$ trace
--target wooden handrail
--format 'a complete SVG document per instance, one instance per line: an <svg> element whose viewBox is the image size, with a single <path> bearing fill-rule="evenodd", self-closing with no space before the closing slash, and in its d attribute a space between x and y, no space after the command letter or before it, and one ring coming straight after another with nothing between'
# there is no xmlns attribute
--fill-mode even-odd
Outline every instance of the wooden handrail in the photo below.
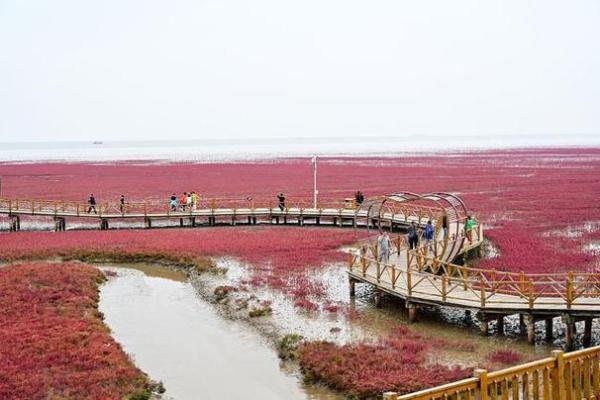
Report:
<svg viewBox="0 0 600 400"><path fill-rule="evenodd" d="M405 400L471 399L492 400L509 399L513 400L528 399L562 400L573 399L587 399L600 397L600 346L568 353L555 349L550 357L492 372L484 370L476 370L474 377L399 396L396 392L388 392L384 393L384 399Z"/></svg>

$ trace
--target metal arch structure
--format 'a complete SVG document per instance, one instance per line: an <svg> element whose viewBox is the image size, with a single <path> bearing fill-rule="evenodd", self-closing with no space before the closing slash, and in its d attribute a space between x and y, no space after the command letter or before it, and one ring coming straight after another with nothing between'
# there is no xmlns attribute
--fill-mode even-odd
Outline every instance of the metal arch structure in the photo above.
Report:
<svg viewBox="0 0 600 400"><path fill-rule="evenodd" d="M427 221L435 221L435 233L436 237L443 228L445 232L441 254L444 261L452 261L458 254L464 244L465 238L461 233L468 214L464 201L454 194L442 192L429 193L420 195L412 192L398 192L393 194L367 199L356 211L356 218L365 218L365 225L367 229L376 228L380 233L384 228L392 229L392 221L401 216L405 222L414 221L420 226L424 226ZM383 223L384 220L389 222L387 228Z"/></svg>

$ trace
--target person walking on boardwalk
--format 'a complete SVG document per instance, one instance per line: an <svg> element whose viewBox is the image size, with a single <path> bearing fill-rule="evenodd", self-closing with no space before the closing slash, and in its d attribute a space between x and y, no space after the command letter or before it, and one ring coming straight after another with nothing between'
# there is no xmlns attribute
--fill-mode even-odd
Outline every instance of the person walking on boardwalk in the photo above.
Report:
<svg viewBox="0 0 600 400"><path fill-rule="evenodd" d="M470 244L471 242L472 244L472 233L474 228L476 224L474 219L469 215L465 223L465 234Z"/></svg>
<svg viewBox="0 0 600 400"><path fill-rule="evenodd" d="M442 217L442 221L441 225L442 231L442 239L445 240L448 236L448 219L446 214L445 213Z"/></svg>
<svg viewBox="0 0 600 400"><path fill-rule="evenodd" d="M416 248L418 243L418 232L417 227L415 222L413 221L409 227L408 230L408 237L409 247L411 250Z"/></svg>
<svg viewBox="0 0 600 400"><path fill-rule="evenodd" d="M430 219L428 221L424 231L423 236L425 240L426 249L426 253L428 253L431 247L431 243L434 238L434 228Z"/></svg>
<svg viewBox="0 0 600 400"><path fill-rule="evenodd" d="M192 198L192 208L194 211L198 208L197 207L199 200L199 195L194 191L193 190L191 194Z"/></svg>
<svg viewBox="0 0 600 400"><path fill-rule="evenodd" d="M125 210L125 195L123 194L121 194L119 202L119 208L121 213L124 214Z"/></svg>
<svg viewBox="0 0 600 400"><path fill-rule="evenodd" d="M171 211L177 211L177 197L175 193L173 193L170 198L170 205Z"/></svg>
<svg viewBox="0 0 600 400"><path fill-rule="evenodd" d="M390 254L391 242L387 231L384 231L379 234L377 241L378 255L378 260L386 264L388 263Z"/></svg>
<svg viewBox="0 0 600 400"><path fill-rule="evenodd" d="M180 199L180 207L182 211L186 211L187 199L187 194L188 193L184 192Z"/></svg>
<svg viewBox="0 0 600 400"><path fill-rule="evenodd" d="M90 196L88 200L88 204L89 206L87 212L88 214L93 210L95 214L97 214L96 207L96 202L95 198L93 194L90 194Z"/></svg>
<svg viewBox="0 0 600 400"><path fill-rule="evenodd" d="M186 205L189 210L192 210L192 202L193 204L192 196L192 192L189 192L186 198Z"/></svg>
<svg viewBox="0 0 600 400"><path fill-rule="evenodd" d="M278 206L281 211L282 211L286 208L285 203L285 197L283 193L279 193L277 196L278 202Z"/></svg>
<svg viewBox="0 0 600 400"><path fill-rule="evenodd" d="M357 206L360 206L364 201L364 196L360 190L358 190L355 194L355 202Z"/></svg>

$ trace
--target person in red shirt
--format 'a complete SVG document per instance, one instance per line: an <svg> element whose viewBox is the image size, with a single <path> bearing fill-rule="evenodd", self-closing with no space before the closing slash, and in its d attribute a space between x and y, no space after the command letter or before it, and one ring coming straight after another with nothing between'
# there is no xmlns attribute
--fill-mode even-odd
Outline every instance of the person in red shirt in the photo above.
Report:
<svg viewBox="0 0 600 400"><path fill-rule="evenodd" d="M182 210L182 211L186 211L187 203L187 192L184 192L180 199L180 206Z"/></svg>

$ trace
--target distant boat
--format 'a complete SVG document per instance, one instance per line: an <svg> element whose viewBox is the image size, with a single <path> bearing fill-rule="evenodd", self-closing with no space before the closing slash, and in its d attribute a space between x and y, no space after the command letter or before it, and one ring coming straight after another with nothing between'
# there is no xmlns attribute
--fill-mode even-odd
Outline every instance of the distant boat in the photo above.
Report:
<svg viewBox="0 0 600 400"><path fill-rule="evenodd" d="M93 141L93 144L96 145L101 145L104 143L101 141Z"/></svg>

